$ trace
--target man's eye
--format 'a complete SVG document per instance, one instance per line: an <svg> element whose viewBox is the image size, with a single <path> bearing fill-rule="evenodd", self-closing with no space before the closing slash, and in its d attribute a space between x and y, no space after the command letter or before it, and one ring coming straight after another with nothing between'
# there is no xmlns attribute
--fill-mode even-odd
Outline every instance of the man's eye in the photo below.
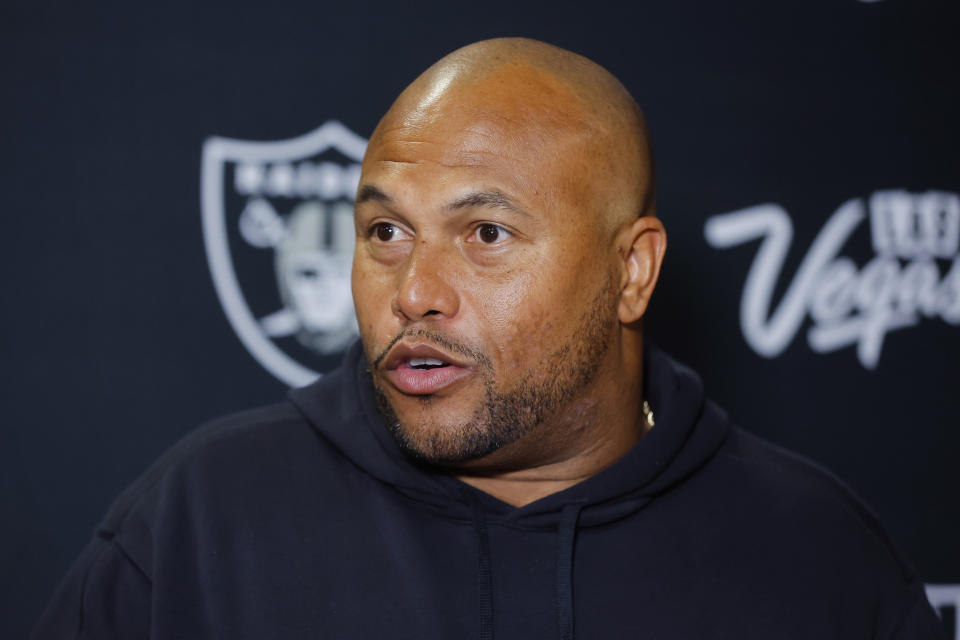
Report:
<svg viewBox="0 0 960 640"><path fill-rule="evenodd" d="M388 223L378 223L372 229L373 233L380 241L389 242L395 238L398 234L398 230L395 225Z"/></svg>
<svg viewBox="0 0 960 640"><path fill-rule="evenodd" d="M486 223L478 226L476 232L477 238L484 243L491 244L503 239L509 234L505 229L493 224Z"/></svg>

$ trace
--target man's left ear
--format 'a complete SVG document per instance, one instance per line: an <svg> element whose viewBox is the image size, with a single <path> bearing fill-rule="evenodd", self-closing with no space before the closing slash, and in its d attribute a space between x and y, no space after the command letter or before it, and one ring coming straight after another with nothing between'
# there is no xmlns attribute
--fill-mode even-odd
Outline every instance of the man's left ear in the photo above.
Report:
<svg viewBox="0 0 960 640"><path fill-rule="evenodd" d="M630 324L640 319L645 313L658 279L666 248L666 232L660 220L652 216L645 216L637 219L629 226L621 230L617 237L617 247L621 262L620 302L618 310L619 321L623 324Z"/></svg>

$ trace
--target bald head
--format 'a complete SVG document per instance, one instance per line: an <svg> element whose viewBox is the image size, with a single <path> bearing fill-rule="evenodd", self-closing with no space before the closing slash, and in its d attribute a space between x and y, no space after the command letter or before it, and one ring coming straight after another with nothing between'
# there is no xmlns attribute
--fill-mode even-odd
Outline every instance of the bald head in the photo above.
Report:
<svg viewBox="0 0 960 640"><path fill-rule="evenodd" d="M502 38L478 42L452 52L425 71L401 94L379 124L371 139L371 149L388 142L391 136L401 131L408 136L456 123L464 139L455 162L468 164L486 154L498 152L498 145L508 153L528 149L540 157L549 159L566 197L575 198L583 213L616 228L642 215L654 215L654 190L651 153L646 126L641 110L624 86L603 67L577 54L543 42L522 38Z"/></svg>

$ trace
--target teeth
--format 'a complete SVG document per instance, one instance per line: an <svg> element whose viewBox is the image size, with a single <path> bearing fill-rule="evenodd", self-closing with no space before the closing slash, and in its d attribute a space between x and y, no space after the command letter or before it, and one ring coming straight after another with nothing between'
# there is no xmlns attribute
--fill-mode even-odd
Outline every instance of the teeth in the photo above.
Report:
<svg viewBox="0 0 960 640"><path fill-rule="evenodd" d="M427 366L444 366L446 363L440 360L435 359L431 358L411 358L409 361L409 365L412 367Z"/></svg>

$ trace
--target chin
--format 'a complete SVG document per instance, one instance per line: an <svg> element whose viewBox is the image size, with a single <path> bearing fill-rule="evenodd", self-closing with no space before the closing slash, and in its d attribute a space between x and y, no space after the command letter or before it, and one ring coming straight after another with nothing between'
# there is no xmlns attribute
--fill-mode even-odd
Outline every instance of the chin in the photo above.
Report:
<svg viewBox="0 0 960 640"><path fill-rule="evenodd" d="M400 447L414 458L439 465L456 466L480 459L520 440L567 406L578 390L589 377L577 375L537 376L510 390L497 389L490 378L486 379L482 389L466 388L448 396L437 395L416 397L404 395L393 398L385 392L392 389L376 385L379 409ZM556 362L565 362L561 356Z"/></svg>
<svg viewBox="0 0 960 640"><path fill-rule="evenodd" d="M449 467L457 467L489 455L502 447L503 443L481 431L471 432L451 433L448 428L430 429L408 429L400 423L393 423L391 430L398 443L405 453L416 459L433 465ZM419 434L418 431L427 431Z"/></svg>
<svg viewBox="0 0 960 640"><path fill-rule="evenodd" d="M424 400L425 407L406 418L400 416L388 424L393 435L402 449L409 455L422 461L441 466L455 466L487 456L506 444L484 421L475 419L478 412L464 414L439 410L435 407L431 410L431 400Z"/></svg>

